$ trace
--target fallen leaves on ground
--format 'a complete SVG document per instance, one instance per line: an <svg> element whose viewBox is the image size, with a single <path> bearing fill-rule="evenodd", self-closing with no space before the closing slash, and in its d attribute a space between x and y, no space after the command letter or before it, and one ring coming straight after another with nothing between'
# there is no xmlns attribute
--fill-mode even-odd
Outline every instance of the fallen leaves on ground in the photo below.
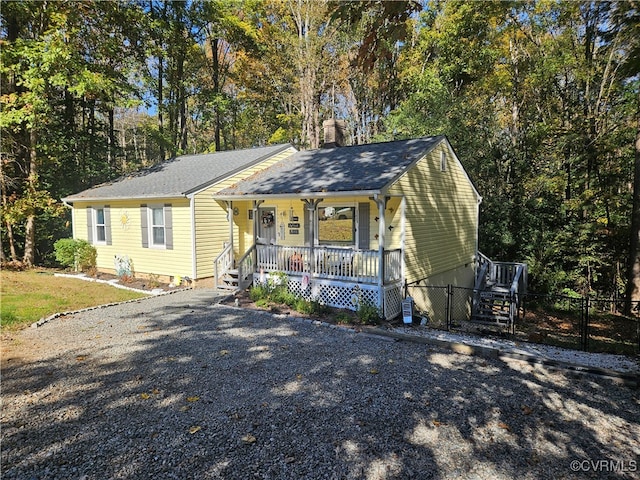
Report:
<svg viewBox="0 0 640 480"><path fill-rule="evenodd" d="M511 431L511 429L509 425L503 422L499 422L498 425L499 428L509 431Z"/></svg>

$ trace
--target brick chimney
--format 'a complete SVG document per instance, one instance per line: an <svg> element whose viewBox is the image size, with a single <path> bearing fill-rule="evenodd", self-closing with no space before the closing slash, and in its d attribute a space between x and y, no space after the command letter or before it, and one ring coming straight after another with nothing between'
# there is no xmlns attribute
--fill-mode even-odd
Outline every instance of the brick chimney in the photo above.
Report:
<svg viewBox="0 0 640 480"><path fill-rule="evenodd" d="M324 139L323 148L331 148L344 146L344 137L346 129L346 121L333 119L324 120L323 124L324 134Z"/></svg>

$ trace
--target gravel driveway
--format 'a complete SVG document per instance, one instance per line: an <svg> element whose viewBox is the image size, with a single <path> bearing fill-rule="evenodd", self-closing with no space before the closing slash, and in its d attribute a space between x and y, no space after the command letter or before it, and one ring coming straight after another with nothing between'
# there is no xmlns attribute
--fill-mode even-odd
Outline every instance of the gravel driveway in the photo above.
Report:
<svg viewBox="0 0 640 480"><path fill-rule="evenodd" d="M211 291L193 290L61 317L35 329L26 329L13 340L29 355L15 358L15 350L5 350L2 362L2 478L7 479L253 479L428 479L640 478L640 404L638 390L593 377L574 377L525 364L461 355L429 345L393 341L363 333L213 304Z"/></svg>

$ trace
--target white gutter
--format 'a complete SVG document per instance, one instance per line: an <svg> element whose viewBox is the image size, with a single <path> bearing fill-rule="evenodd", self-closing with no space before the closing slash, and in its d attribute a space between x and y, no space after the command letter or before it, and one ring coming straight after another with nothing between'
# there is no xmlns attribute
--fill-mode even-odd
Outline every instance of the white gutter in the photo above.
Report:
<svg viewBox="0 0 640 480"><path fill-rule="evenodd" d="M221 195L212 194L212 198L216 200L227 201L259 200L267 198L270 199L290 199L334 198L338 198L356 196L363 196L370 197L382 194L382 192L378 190L359 190L357 191L331 192L304 192L294 193L272 194L253 194Z"/></svg>
<svg viewBox="0 0 640 480"><path fill-rule="evenodd" d="M109 197L66 197L62 199L63 203L70 202L72 203L79 202L95 203L104 202L138 200L150 201L164 199L174 199L189 198L189 196L183 193L184 194L172 194L148 196L114 197L113 196Z"/></svg>

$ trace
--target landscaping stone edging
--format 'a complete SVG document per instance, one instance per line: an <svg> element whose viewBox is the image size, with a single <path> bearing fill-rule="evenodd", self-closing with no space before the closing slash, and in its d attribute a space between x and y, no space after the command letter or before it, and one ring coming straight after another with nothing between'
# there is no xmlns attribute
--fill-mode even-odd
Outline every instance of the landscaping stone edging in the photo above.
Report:
<svg viewBox="0 0 640 480"><path fill-rule="evenodd" d="M75 310L55 313L47 317L44 317L30 325L31 328L38 328L52 320L65 316L71 315L88 311L105 308L113 306L142 301L155 297L173 294L182 291L190 290L194 287L189 287L180 289L154 294L150 294L147 291L135 289L139 292L149 294L145 297L117 302L113 302Z"/></svg>
<svg viewBox="0 0 640 480"><path fill-rule="evenodd" d="M89 282L107 284L120 289L132 291L147 294L153 296L161 295L167 292L161 289L146 290L138 289L124 285L120 284L118 279L108 280L98 279L81 275L75 274L54 273L54 277L73 278Z"/></svg>

